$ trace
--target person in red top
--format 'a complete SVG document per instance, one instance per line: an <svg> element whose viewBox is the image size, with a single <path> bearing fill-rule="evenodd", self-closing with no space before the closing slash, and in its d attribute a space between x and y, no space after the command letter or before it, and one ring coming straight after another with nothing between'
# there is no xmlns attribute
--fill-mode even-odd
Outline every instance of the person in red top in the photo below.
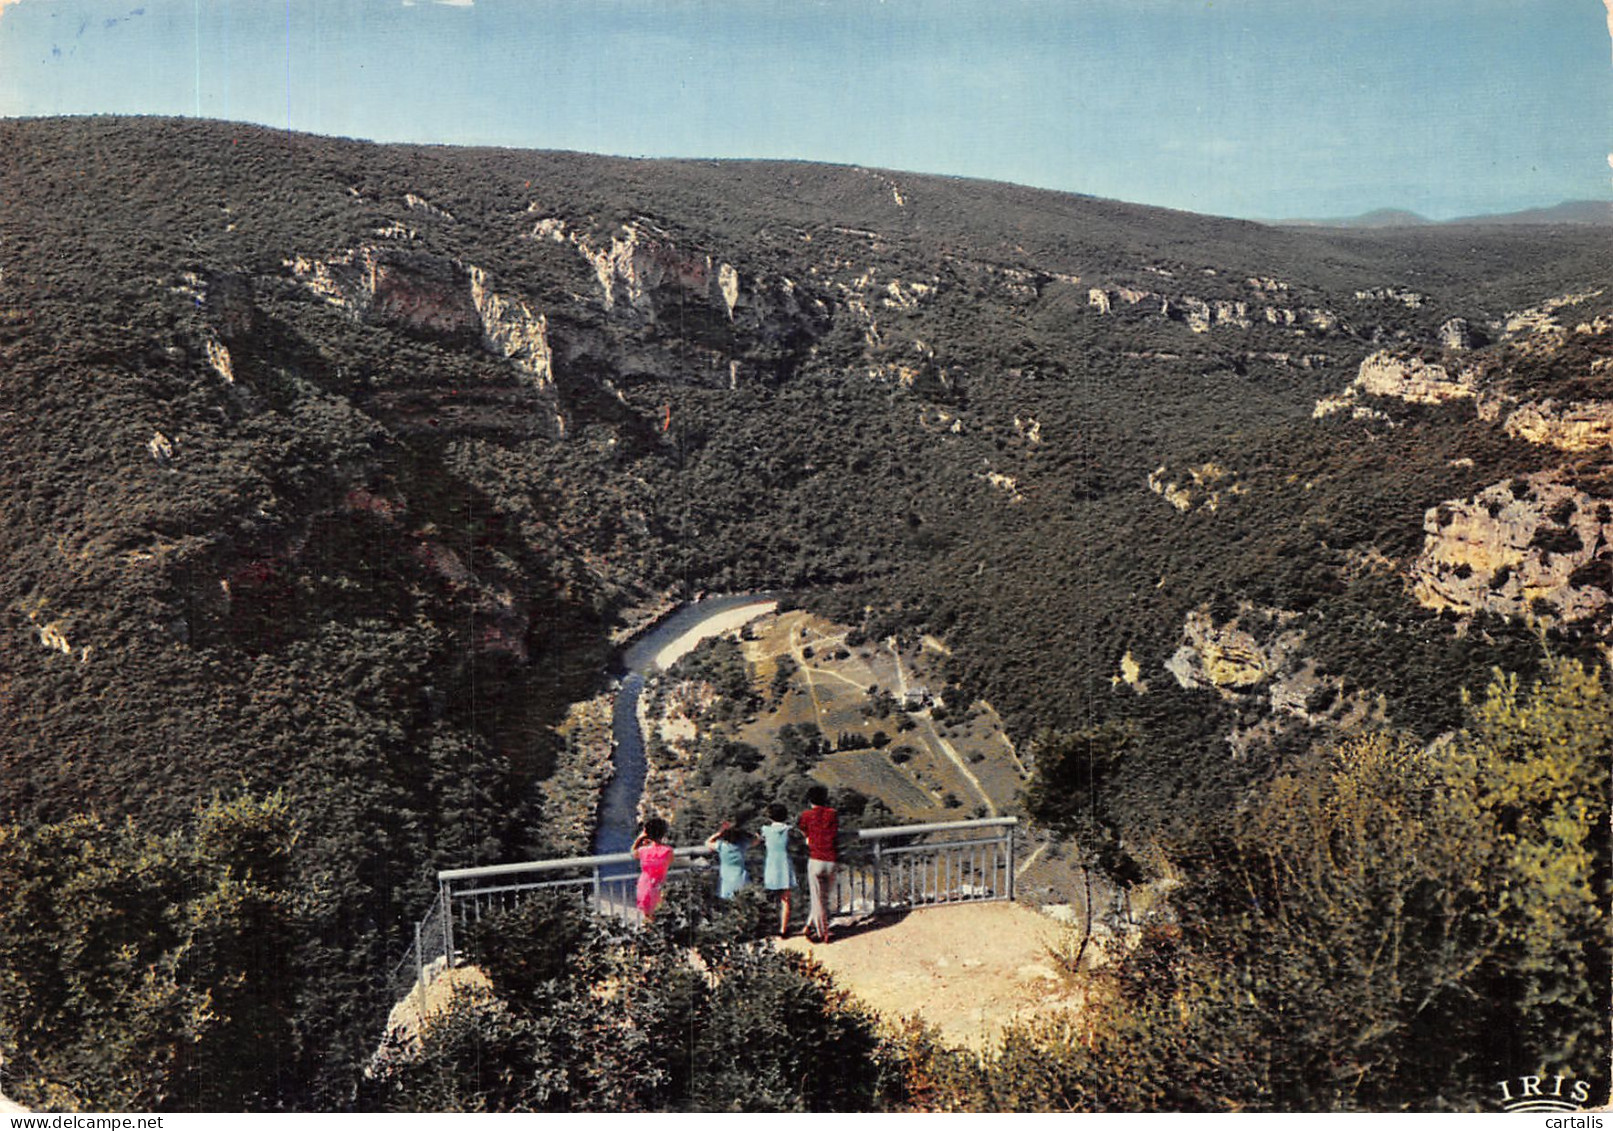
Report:
<svg viewBox="0 0 1613 1131"><path fill-rule="evenodd" d="M808 790L807 799L811 807L802 814L797 824L808 840L809 857L807 869L811 908L804 932L809 938L815 924L820 942L830 942L828 910L826 904L826 891L832 890L837 862L838 813L828 805L828 792L822 785L815 785Z"/></svg>

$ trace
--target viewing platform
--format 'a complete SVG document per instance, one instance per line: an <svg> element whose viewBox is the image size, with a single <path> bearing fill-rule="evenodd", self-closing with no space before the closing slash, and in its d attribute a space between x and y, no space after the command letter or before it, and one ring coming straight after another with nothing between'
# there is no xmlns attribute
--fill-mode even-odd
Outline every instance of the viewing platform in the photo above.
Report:
<svg viewBox="0 0 1613 1131"><path fill-rule="evenodd" d="M1013 901L1017 853L1020 848L1016 817L992 818L864 829L841 836L840 859L829 901L832 926L944 906ZM455 939L488 914L509 910L540 890L571 892L594 912L637 924L640 916L634 899L639 867L630 852L444 870L438 873L439 895L415 929L411 947L391 973L392 989L405 991L410 983L426 986L434 977L463 960ZM715 899L716 873L712 850L702 845L676 848L667 887L704 885ZM803 909L806 902L805 868L797 861L796 899Z"/></svg>

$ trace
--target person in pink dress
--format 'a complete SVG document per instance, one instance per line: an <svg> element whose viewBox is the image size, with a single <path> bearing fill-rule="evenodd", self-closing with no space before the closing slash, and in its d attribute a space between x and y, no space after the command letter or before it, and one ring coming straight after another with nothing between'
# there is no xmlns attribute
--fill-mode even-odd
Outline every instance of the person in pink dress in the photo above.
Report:
<svg viewBox="0 0 1613 1131"><path fill-rule="evenodd" d="M640 864L641 870L636 889L637 906L646 923L650 922L661 901L663 888L674 854L672 846L667 843L668 829L666 821L658 817L651 817L645 821L631 848L631 853Z"/></svg>

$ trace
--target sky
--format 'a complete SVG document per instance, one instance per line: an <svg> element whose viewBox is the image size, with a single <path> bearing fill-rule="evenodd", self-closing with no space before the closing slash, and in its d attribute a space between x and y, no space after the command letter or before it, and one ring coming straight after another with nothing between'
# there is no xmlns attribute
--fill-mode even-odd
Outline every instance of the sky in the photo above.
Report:
<svg viewBox="0 0 1613 1131"><path fill-rule="evenodd" d="M1341 217L1391 207L1438 219L1613 198L1613 0L117 0L0 0L0 115L159 114L242 120L313 133L378 140L564 149L634 156L789 158L1002 180L1211 214L1253 218Z"/></svg>

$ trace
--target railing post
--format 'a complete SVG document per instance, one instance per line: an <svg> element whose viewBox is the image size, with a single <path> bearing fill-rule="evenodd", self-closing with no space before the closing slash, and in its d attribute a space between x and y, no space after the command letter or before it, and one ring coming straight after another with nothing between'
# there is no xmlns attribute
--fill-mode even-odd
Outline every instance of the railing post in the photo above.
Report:
<svg viewBox="0 0 1613 1131"><path fill-rule="evenodd" d="M882 859L882 839L875 839L873 849L873 910L876 915L885 909L885 905L882 899L883 886L882 881L883 866Z"/></svg>
<svg viewBox="0 0 1613 1131"><path fill-rule="evenodd" d="M425 966L423 951L423 934L422 929L423 921L417 921L414 926L414 943L417 973L417 985L423 989L425 980L424 974Z"/></svg>
<svg viewBox="0 0 1613 1131"><path fill-rule="evenodd" d="M442 913L445 962L445 970L454 967L453 933L453 912L451 888L448 880L440 883L440 897L442 908Z"/></svg>
<svg viewBox="0 0 1613 1131"><path fill-rule="evenodd" d="M1015 835L1016 825L1008 825L1006 834L1007 852L1007 898L1011 903L1015 897L1015 856L1016 840Z"/></svg>

